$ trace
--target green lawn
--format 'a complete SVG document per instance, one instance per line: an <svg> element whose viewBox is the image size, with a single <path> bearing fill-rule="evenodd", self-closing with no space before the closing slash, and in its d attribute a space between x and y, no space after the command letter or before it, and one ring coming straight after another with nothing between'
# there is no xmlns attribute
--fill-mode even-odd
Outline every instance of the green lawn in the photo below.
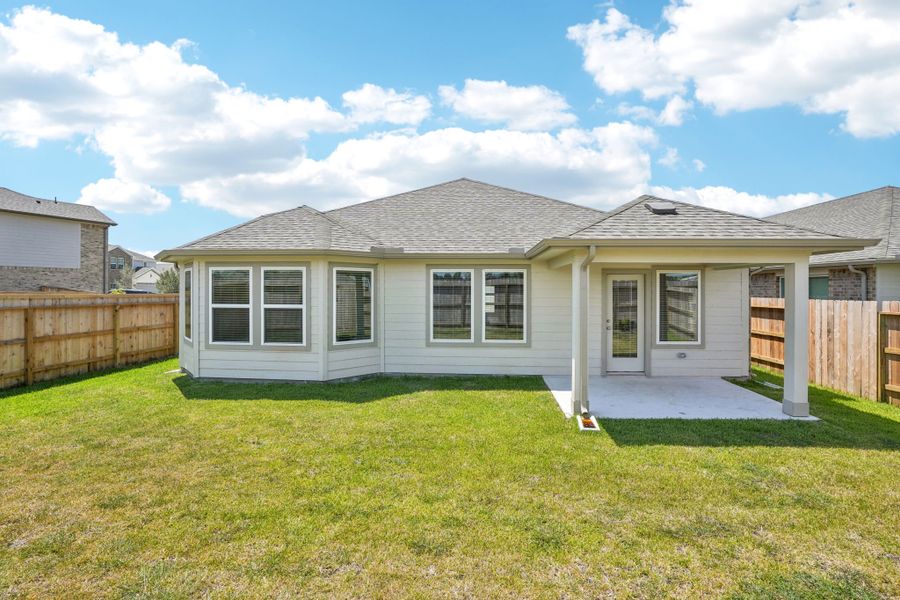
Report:
<svg viewBox="0 0 900 600"><path fill-rule="evenodd" d="M887 598L900 592L900 409L817 390L812 391L812 411L821 422L606 421L600 433L577 433L575 421L564 419L539 378L385 378L335 385L200 383L174 373L174 360L0 394L0 597L280 597L582 597Z"/></svg>

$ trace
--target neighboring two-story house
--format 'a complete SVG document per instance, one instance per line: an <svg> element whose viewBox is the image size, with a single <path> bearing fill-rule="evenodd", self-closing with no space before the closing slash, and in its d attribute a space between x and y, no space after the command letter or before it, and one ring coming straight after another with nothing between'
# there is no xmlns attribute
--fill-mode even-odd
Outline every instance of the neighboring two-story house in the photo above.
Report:
<svg viewBox="0 0 900 600"><path fill-rule="evenodd" d="M108 290L107 269L107 251L108 228L116 224L95 207L28 196L5 188L0 188L0 292L18 291L65 290L104 293Z"/></svg>
<svg viewBox="0 0 900 600"><path fill-rule="evenodd" d="M133 276L143 269L156 267L156 261L151 257L125 248L119 245L109 245L108 250L108 275L109 289L129 289L134 287Z"/></svg>
<svg viewBox="0 0 900 600"><path fill-rule="evenodd" d="M862 250L813 255L809 263L809 298L844 300L900 300L900 187L887 186L877 189L770 216L766 220L842 236L880 238L880 243ZM751 295L761 297L784 297L783 270L779 265L756 270L751 274Z"/></svg>

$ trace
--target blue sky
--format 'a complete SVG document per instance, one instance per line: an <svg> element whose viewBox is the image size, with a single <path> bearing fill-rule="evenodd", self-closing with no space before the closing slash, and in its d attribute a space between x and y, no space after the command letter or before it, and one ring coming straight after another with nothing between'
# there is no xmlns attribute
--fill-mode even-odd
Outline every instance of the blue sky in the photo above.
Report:
<svg viewBox="0 0 900 600"><path fill-rule="evenodd" d="M900 47L895 39L900 13L888 3L773 0L767 11L743 13L737 1L725 15L717 4L698 0L666 7L667 3L509 2L418 2L246 3L223 10L219 2L156 2L147 13L128 3L54 2L37 9L0 1L0 185L32 195L96 203L120 224L111 231L111 241L144 251L171 247L262 213L306 203L322 209L465 175L607 209L646 191L746 213L761 215L898 182L900 108ZM357 90L355 104L344 95Z"/></svg>

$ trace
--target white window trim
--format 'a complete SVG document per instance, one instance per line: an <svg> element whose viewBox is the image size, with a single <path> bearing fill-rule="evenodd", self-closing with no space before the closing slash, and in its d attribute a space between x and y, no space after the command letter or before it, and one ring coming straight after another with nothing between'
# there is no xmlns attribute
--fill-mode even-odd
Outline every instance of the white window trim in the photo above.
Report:
<svg viewBox="0 0 900 600"><path fill-rule="evenodd" d="M481 342L487 344L522 345L528 343L528 314L529 310L528 285L528 270L523 268L489 267L485 267L481 269L481 285L482 291L481 314ZM486 334L486 321L487 321L485 309L486 303L486 276L488 272L519 273L523 273L523 338L520 340L501 340L487 339Z"/></svg>
<svg viewBox="0 0 900 600"><path fill-rule="evenodd" d="M456 344L474 343L474 334L475 336L474 321L475 287L475 269L469 268L458 269L446 268L432 268L429 273L429 307L430 321L429 342L434 343L444 344L442 343ZM470 335L468 339L456 339L434 338L434 299L433 297L434 279L434 273L470 273L470 305L472 308L472 313L470 319Z"/></svg>
<svg viewBox="0 0 900 600"><path fill-rule="evenodd" d="M192 273L192 267L190 268L185 268L183 273L182 288L182 307L184 315L188 315L192 310L195 297L195 293L193 288ZM191 307L187 306L185 294L185 287L190 280L191 287ZM189 342L192 342L192 337L190 337L185 333L185 323L187 319L183 315L181 328L182 330L183 338ZM190 319L192 332L195 325L193 317Z"/></svg>
<svg viewBox="0 0 900 600"><path fill-rule="evenodd" d="M334 266L332 270L332 292L331 296L332 328L332 344L335 346L349 346L363 344L369 344L374 342L376 325L376 286L375 269L371 267ZM371 328L369 338L365 339L341 341L337 341L337 329L336 325L337 315L337 296L336 292L337 286L337 273L340 271L362 271L369 272L371 276Z"/></svg>
<svg viewBox="0 0 900 600"><path fill-rule="evenodd" d="M698 346L702 345L702 335L703 329L702 325L703 311L703 273L701 269L669 269L667 270L656 270L655 275L654 287L655 289L655 305L656 324L655 344L662 346ZM674 273L678 274L693 273L697 274L698 281L697 294L698 292L697 309L697 341L662 341L660 323L661 312L659 275L668 273Z"/></svg>
<svg viewBox="0 0 900 600"><path fill-rule="evenodd" d="M261 267L260 302L261 308L261 327L262 337L261 344L264 346L281 346L306 347L307 336L306 332L307 328L307 312L305 309L305 301L307 297L307 288L308 280L306 267L300 266L269 266L265 267ZM265 304L265 273L268 271L300 271L302 274L302 281L301 296L303 301L299 304ZM300 343L290 342L266 342L265 339L266 332L265 327L265 313L267 308L286 309L299 309L301 313L301 336L304 341Z"/></svg>
<svg viewBox="0 0 900 600"><path fill-rule="evenodd" d="M209 286L208 290L209 298L208 324L209 334L209 345L226 346L238 345L247 346L253 345L253 329L254 315L252 298L253 296L253 278L252 268L248 266L225 266L221 267L209 267ZM225 341L217 342L213 341L214 328L213 319L213 308L248 308L249 330L248 342L241 342ZM249 302L246 304L214 304L212 300L213 298L213 273L217 271L248 271L249 295Z"/></svg>

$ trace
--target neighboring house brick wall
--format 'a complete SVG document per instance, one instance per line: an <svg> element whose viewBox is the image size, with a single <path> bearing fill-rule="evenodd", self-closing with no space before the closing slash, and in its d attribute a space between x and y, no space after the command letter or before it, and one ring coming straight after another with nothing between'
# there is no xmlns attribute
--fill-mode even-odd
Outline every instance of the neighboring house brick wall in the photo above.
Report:
<svg viewBox="0 0 900 600"><path fill-rule="evenodd" d="M105 293L104 286L105 252L106 246L105 225L81 223L81 268L45 267L14 267L0 266L0 291L38 291L43 286L101 293Z"/></svg>
<svg viewBox="0 0 900 600"><path fill-rule="evenodd" d="M109 250L108 254L109 258L106 267L108 271L108 283L110 290L121 287L128 288L132 286L131 282L126 282L120 287L120 277L123 270L109 268L109 264L111 263L113 258L120 259L124 259L124 263L125 269L129 270L133 269L132 256L116 247Z"/></svg>
<svg viewBox="0 0 900 600"><path fill-rule="evenodd" d="M829 270L829 298L836 300L861 300L862 296L861 275L851 272L845 268L835 268ZM876 270L870 267L858 269L866 272L867 276L867 291L866 298L873 301L876 297L877 282L876 279Z"/></svg>
<svg viewBox="0 0 900 600"><path fill-rule="evenodd" d="M764 272L760 273L756 273L751 276L750 291L752 297L765 297L770 298L779 296L779 288L777 276L778 274L774 272Z"/></svg>

